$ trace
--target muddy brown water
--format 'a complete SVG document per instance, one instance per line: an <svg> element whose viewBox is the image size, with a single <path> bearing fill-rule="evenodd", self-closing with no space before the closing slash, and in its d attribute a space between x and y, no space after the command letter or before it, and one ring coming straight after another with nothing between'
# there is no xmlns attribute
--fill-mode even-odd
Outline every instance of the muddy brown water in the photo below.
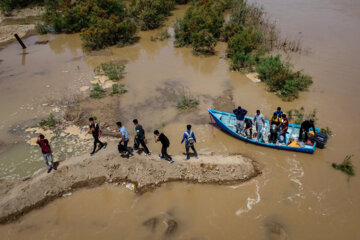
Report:
<svg viewBox="0 0 360 240"><path fill-rule="evenodd" d="M310 54L294 55L292 59L297 69L303 69L315 78L309 92L301 93L299 99L288 103L265 91L263 85L253 83L240 73L230 72L224 56L225 44L219 44L217 57L192 57L191 49L173 47L173 39L162 42L152 42L148 39L157 31L141 33L140 43L124 48L110 48L112 54L105 56L87 56L81 50L79 36L73 35L41 36L52 41L47 45L32 45L24 61L17 44L12 44L0 52L0 92L1 121L0 140L6 143L15 136L7 131L17 123L20 129L37 116L44 116L56 106L57 101L80 93L78 89L92 80L92 68L104 61L117 60L126 60L126 76L122 81L130 91L118 100L122 107L119 116L129 129L133 129L130 120L135 117L139 118L146 129L160 128L171 138L170 154L181 154L184 148L179 144L185 123L192 123L199 142L196 147L201 152L215 152L221 154L242 153L258 161L263 167L263 174L247 183L233 186L218 186L177 183L166 184L155 191L139 196L122 186L107 185L95 189L78 191L70 197L57 200L43 208L32 212L14 223L0 227L1 236L5 239L100 239L152 239L167 238L163 234L164 224L160 223L154 232L141 224L151 217L169 214L178 222L178 228L172 237L180 239L360 239L360 232L357 226L360 220L360 183L358 175L349 179L342 173L331 168L331 162L340 162L348 154L355 154L353 161L357 172L359 168L360 141L358 136L360 132L359 83L360 70L357 59L360 53L357 43L360 38L360 7L358 1L322 1L276 0L271 2L259 1L276 21L285 36L296 36L300 31L304 39L304 46L311 49ZM251 145L238 141L210 125L206 111L223 92L232 89L235 105L241 104L252 114L259 107L267 117L278 106L287 109L304 106L308 110L317 108L319 120L316 126L329 126L334 132L325 150L318 150L312 155L272 150ZM199 110L185 114L176 110L175 103L171 98L172 90L187 87L200 99ZM155 153L159 152L159 146L151 142L150 149ZM173 19L185 12L182 7L174 13ZM39 37L35 36L24 40L29 43L36 41ZM47 102L51 106L42 106ZM12 161L24 161L20 158Z"/></svg>

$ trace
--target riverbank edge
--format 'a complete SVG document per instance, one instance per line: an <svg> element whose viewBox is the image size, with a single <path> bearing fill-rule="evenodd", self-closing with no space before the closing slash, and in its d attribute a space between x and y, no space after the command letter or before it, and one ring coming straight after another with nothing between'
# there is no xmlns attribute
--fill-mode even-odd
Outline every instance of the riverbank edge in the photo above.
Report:
<svg viewBox="0 0 360 240"><path fill-rule="evenodd" d="M137 155L131 158L122 158L116 151L116 143L111 143L108 148L99 152L94 156L91 157L87 154L74 157L60 163L57 171L53 171L48 174L45 168L43 168L30 177L21 180L5 179L0 180L0 193L2 197L0 200L0 224L4 224L9 223L18 219L31 211L42 207L65 194L83 188L90 188L99 186L105 183L112 183L127 182L135 184L134 192L141 194L153 190L164 183L171 182L179 182L184 181L194 183L228 185L244 182L249 180L261 174L261 168L259 164L250 158L240 155L230 155L226 156L209 154L200 156L199 160L192 157L190 161L184 161L182 156L174 156L175 163L171 164L163 160L159 160L155 154L149 157L141 155Z"/></svg>

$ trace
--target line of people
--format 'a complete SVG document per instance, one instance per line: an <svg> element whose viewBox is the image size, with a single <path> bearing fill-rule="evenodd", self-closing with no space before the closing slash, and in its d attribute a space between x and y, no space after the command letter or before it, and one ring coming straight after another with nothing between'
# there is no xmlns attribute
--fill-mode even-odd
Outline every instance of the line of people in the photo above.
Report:
<svg viewBox="0 0 360 240"><path fill-rule="evenodd" d="M257 133L256 136L256 141L264 142L264 137L263 135L265 131L265 120L264 115L259 111L261 110L256 110L256 113L253 119L254 123L253 124L252 120L244 117L247 115L248 111L240 106L232 111L236 117L236 121L235 126L236 132L247 137L247 138L252 139L253 135L252 130L254 124ZM270 119L270 130L269 143L277 144L277 141L282 144L287 144L286 134L289 126L289 122L287 116L282 111L279 106ZM304 140L304 143L308 144L308 138L311 127L315 133L314 119L309 119L311 120L306 120L302 123L300 128L298 140L299 142ZM296 141L290 141L289 145L290 143Z"/></svg>

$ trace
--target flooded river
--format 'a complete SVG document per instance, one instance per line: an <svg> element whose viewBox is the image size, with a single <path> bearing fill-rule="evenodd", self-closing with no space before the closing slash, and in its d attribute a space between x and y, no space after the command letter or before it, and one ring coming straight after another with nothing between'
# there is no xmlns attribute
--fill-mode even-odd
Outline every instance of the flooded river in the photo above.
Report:
<svg viewBox="0 0 360 240"><path fill-rule="evenodd" d="M332 162L341 162L347 154L355 154L353 161L357 172L359 168L360 144L360 109L357 105L360 101L360 70L357 58L360 54L360 48L357 43L360 38L360 3L355 0L338 1L332 0L307 1L301 0L259 1L277 23L284 36L295 37L300 31L303 36L303 45L310 50L308 54L292 56L294 66L313 76L314 82L309 91L300 94L300 98L290 103L282 101L271 93L265 91L264 85L253 83L240 73L230 72L224 55L225 45L220 43L217 47L218 55L211 57L196 57L186 48L173 48L173 38L163 42L151 42L150 37L158 31L141 33L141 39L137 44L123 48L110 48L111 55L91 56L82 53L79 35L67 35L35 36L26 39L29 54L23 56L19 46L12 44L0 52L0 107L1 111L0 142L5 146L0 153L0 166L1 176L24 176L29 170L43 167L39 153L33 152L34 162L28 161L25 153L30 152L29 148L16 133L24 131L25 126L31 126L37 118L48 115L57 106L76 95L87 94L79 90L83 86L89 86L93 76L92 69L102 62L113 60L127 60L125 78L121 80L129 91L119 99L120 108L119 117L129 129L133 128L130 121L137 116L148 131L159 127L171 138L170 154L179 154L184 151L179 142L186 123L192 123L199 142L197 146L199 152L214 152L220 154L241 153L258 161L263 166L263 174L247 183L231 186L217 186L182 183L169 183L154 191L139 196L122 186L107 185L94 189L83 189L66 198L59 199L39 210L35 210L14 223L0 227L1 239L120 239L152 239L167 238L163 235L164 223L160 221L154 232L142 223L152 217L168 215L178 221L178 228L172 238L179 239L360 239L360 231L357 226L360 221L360 181L358 176L350 178L330 166ZM245 107L252 115L259 107L267 118L277 106L282 106L284 110L303 106L309 111L316 108L318 112L318 127L329 126L334 133L324 150L317 149L313 155L273 150L251 145L238 141L210 125L207 110L218 96L231 89L235 104ZM200 104L198 111L185 114L177 111L168 95L171 90L189 88L193 94L199 96ZM51 40L48 45L35 45L38 38ZM185 9L181 7L170 20L182 15ZM159 146L150 143L150 149L156 154L159 150ZM7 164L15 164L10 173Z"/></svg>

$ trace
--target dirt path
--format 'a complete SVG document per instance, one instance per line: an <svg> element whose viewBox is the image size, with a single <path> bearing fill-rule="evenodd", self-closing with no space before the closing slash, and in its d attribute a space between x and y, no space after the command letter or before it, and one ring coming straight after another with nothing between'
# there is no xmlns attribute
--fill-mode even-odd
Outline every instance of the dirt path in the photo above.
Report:
<svg viewBox="0 0 360 240"><path fill-rule="evenodd" d="M162 183L172 181L186 181L200 183L230 184L238 182L246 181L262 173L257 163L250 159L240 155L222 156L201 155L199 159L192 158L190 161L183 161L183 156L174 156L175 163L171 164L163 160L159 160L155 154L150 157L135 154L135 156L129 159L120 157L116 150L116 143L109 143L108 148L97 153L95 156L91 157L87 154L72 158L60 163L58 170L47 174L45 167L29 178L21 180L11 180L9 179L0 181L0 195L3 196L0 201L0 223L3 224L16 219L20 217L33 209L38 208L59 197L65 193L73 191L78 188L98 186L106 182L116 183L125 181L135 183L135 192L142 193L161 185Z"/></svg>

